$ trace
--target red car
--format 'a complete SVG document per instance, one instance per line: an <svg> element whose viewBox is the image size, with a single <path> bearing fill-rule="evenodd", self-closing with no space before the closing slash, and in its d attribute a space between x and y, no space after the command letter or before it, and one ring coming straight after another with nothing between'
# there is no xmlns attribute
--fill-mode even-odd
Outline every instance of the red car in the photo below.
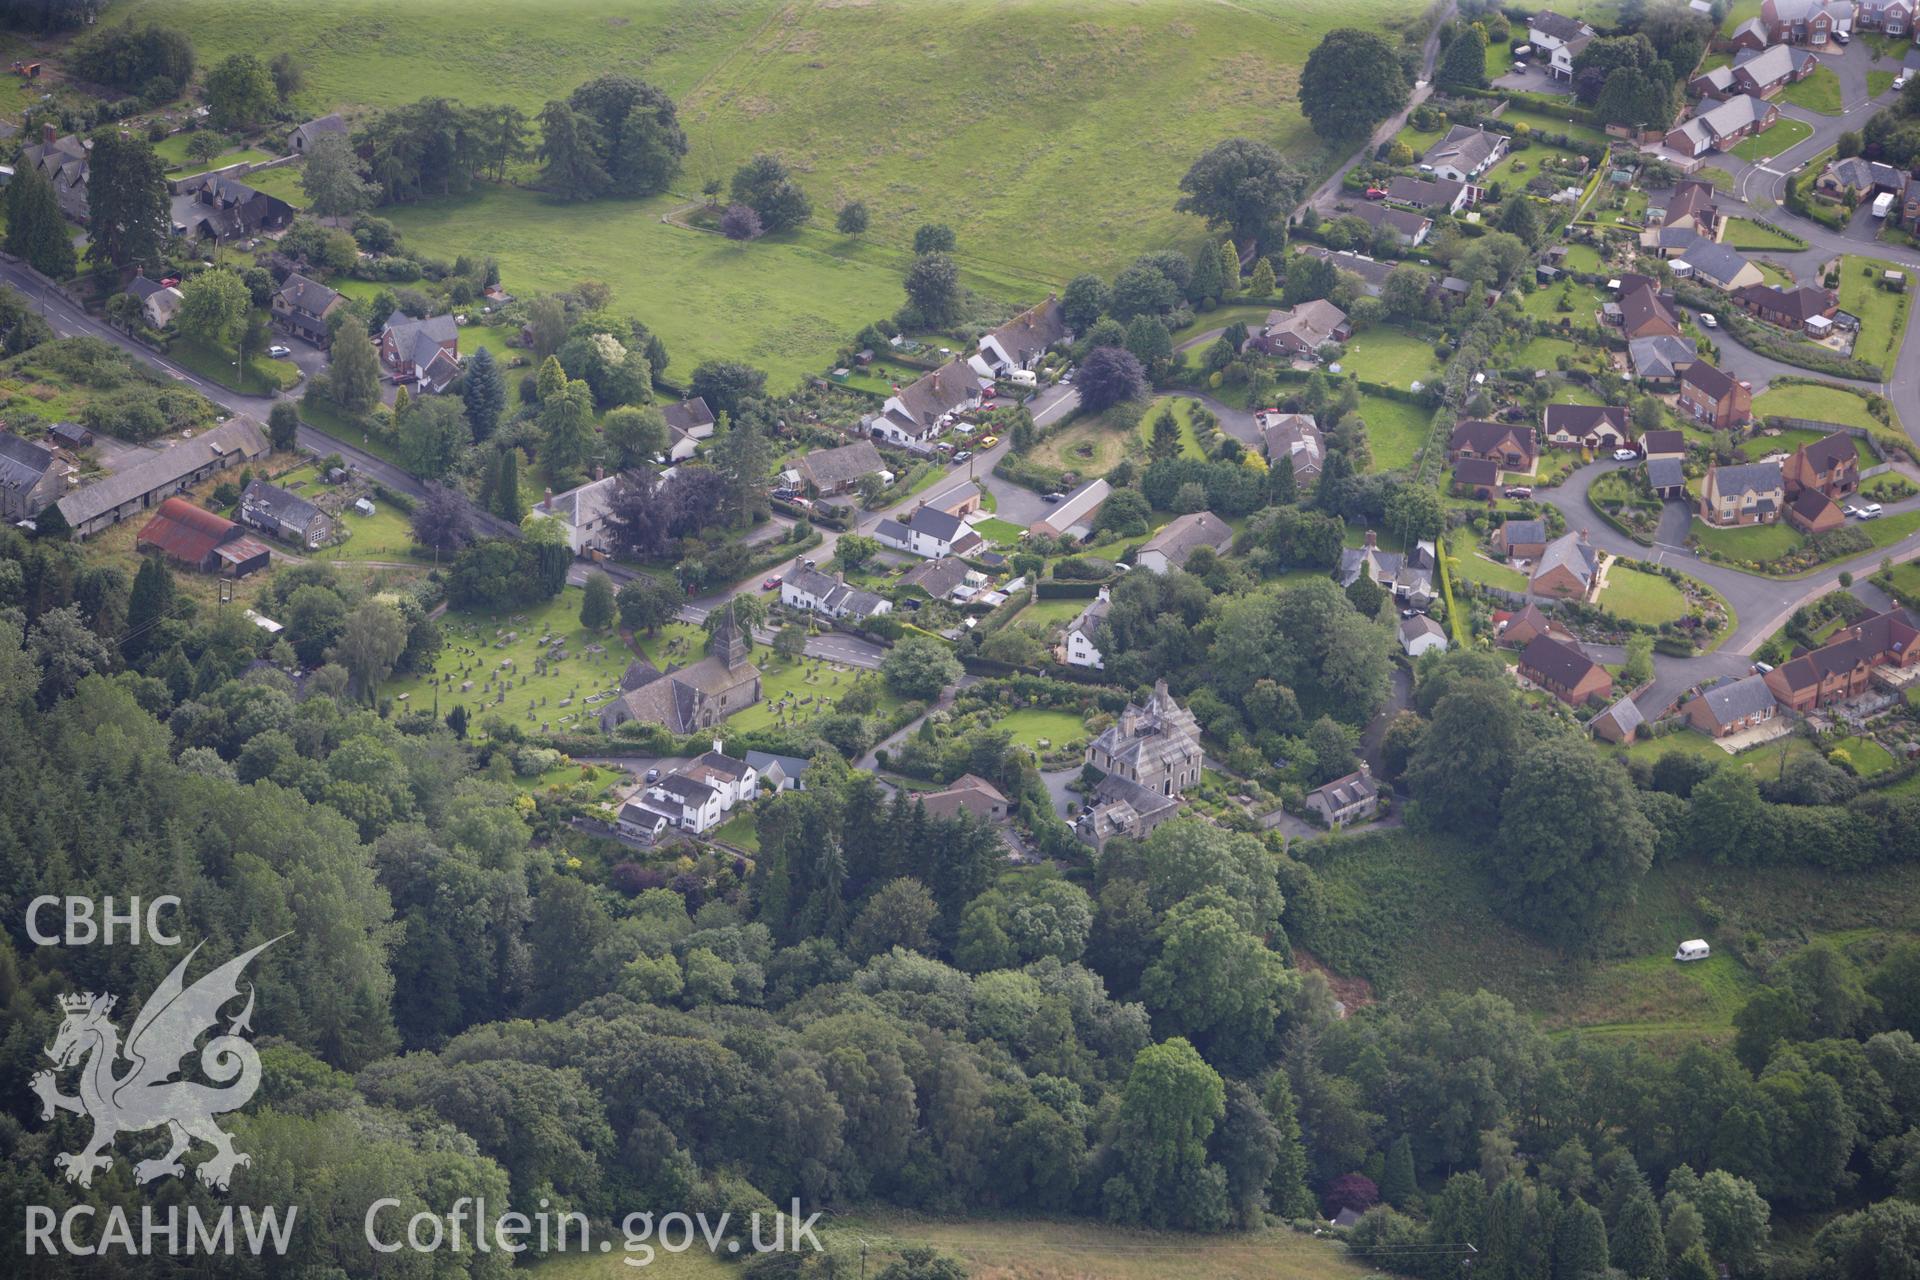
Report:
<svg viewBox="0 0 1920 1280"><path fill-rule="evenodd" d="M1366 189L1365 196L1368 200L1380 200L1385 199L1388 193L1385 189L1374 187L1370 187Z"/></svg>
<svg viewBox="0 0 1920 1280"><path fill-rule="evenodd" d="M783 577L780 575L775 575L767 578L763 583L763 590L773 590L779 588L783 582Z"/></svg>

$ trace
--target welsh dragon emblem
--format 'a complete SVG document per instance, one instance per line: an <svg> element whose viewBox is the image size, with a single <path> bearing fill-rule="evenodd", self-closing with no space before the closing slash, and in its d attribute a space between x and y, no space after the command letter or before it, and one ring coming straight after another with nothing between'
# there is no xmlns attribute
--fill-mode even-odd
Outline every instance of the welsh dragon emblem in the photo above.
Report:
<svg viewBox="0 0 1920 1280"><path fill-rule="evenodd" d="M221 1088L175 1078L201 1034L217 1028L223 1007L240 996L239 979L248 964L278 937L240 955L187 986L183 977L199 946L195 946L156 988L134 1021L123 1047L110 1015L117 999L111 995L69 995L59 998L64 1019L47 1053L59 1071L80 1064L77 1098L59 1094L54 1070L37 1072L30 1084L43 1102L42 1120L52 1119L57 1109L91 1117L95 1126L90 1140L82 1151L54 1157L70 1182L90 1187L94 1172L112 1167L112 1147L118 1135L167 1126L172 1146L163 1156L135 1164L137 1183L186 1173L179 1158L196 1138L212 1145L216 1152L197 1166L197 1176L209 1187L226 1190L235 1167L251 1164L249 1156L234 1150L232 1136L217 1126L214 1116L244 1107L258 1087L262 1070L256 1050L240 1033L250 1032L254 989L248 983L245 1008L199 1050L200 1071Z"/></svg>

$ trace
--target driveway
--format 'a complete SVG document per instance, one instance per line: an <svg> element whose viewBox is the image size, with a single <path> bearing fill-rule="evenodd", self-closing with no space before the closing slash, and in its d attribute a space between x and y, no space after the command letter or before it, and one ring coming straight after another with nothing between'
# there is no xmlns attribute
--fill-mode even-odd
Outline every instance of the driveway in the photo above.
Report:
<svg viewBox="0 0 1920 1280"><path fill-rule="evenodd" d="M1542 62L1535 61L1529 63L1525 71L1511 72L1492 81L1493 88L1556 95L1571 95L1573 91L1571 82L1550 75Z"/></svg>

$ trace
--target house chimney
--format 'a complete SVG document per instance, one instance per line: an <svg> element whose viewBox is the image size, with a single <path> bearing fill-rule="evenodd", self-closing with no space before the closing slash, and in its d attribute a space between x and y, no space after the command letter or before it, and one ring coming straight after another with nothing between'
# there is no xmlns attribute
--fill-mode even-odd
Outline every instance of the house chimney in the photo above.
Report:
<svg viewBox="0 0 1920 1280"><path fill-rule="evenodd" d="M550 512L552 508L553 493L550 487L545 489L541 505L542 510Z"/></svg>
<svg viewBox="0 0 1920 1280"><path fill-rule="evenodd" d="M1375 549L1377 545L1376 533L1370 529L1365 532L1364 539L1364 546L1368 549Z"/></svg>
<svg viewBox="0 0 1920 1280"><path fill-rule="evenodd" d="M716 737L712 742L712 749L714 754L719 755L724 755L723 746L723 739Z"/></svg>
<svg viewBox="0 0 1920 1280"><path fill-rule="evenodd" d="M56 132L55 127L52 123L42 122L42 136L43 144L51 145L56 139Z"/></svg>
<svg viewBox="0 0 1920 1280"><path fill-rule="evenodd" d="M596 464L594 468L594 478L596 482L605 479L605 474L604 465Z"/></svg>

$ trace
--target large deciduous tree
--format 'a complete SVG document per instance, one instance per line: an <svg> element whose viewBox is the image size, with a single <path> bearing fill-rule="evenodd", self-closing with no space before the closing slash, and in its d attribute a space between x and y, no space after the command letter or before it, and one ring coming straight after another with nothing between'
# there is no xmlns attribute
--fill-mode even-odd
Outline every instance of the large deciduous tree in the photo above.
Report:
<svg viewBox="0 0 1920 1280"><path fill-rule="evenodd" d="M627 75L609 73L581 85L567 101L576 115L593 121L598 163L607 176L607 194L619 196L648 196L665 191L677 173L688 146L671 97L657 87Z"/></svg>
<svg viewBox="0 0 1920 1280"><path fill-rule="evenodd" d="M951 324L958 314L960 298L958 270L952 259L944 252L928 252L917 257L909 269L905 279L905 290L909 301L926 327L941 328Z"/></svg>
<svg viewBox="0 0 1920 1280"><path fill-rule="evenodd" d="M1266 245L1304 191L1305 179L1272 145L1255 139L1233 138L1218 143L1195 161L1179 184L1182 194L1175 209L1200 215L1210 226L1228 231L1235 241Z"/></svg>
<svg viewBox="0 0 1920 1280"><path fill-rule="evenodd" d="M216 128L227 130L252 128L269 119L278 104L279 95L270 71L258 58L249 53L237 52L224 59L208 72L205 87L211 121Z"/></svg>
<svg viewBox="0 0 1920 1280"><path fill-rule="evenodd" d="M350 316L336 331L330 350L331 362L326 379L327 394L346 414L362 416L371 411L380 399L380 368L377 354L363 322L356 316Z"/></svg>
<svg viewBox="0 0 1920 1280"><path fill-rule="evenodd" d="M186 281L182 289L183 296L177 322L182 333L216 349L226 349L246 317L250 303L250 296L245 284L237 272L227 268L217 268L201 272Z"/></svg>
<svg viewBox="0 0 1920 1280"><path fill-rule="evenodd" d="M171 230L170 204L165 181L165 165L147 142L111 128L93 134L88 186L89 234L88 261L120 269L159 262Z"/></svg>
<svg viewBox="0 0 1920 1280"><path fill-rule="evenodd" d="M561 101L549 101L538 116L543 136L536 155L543 165L541 177L543 186L565 199L575 201L589 200L605 193L611 180L600 159L604 144L594 120Z"/></svg>
<svg viewBox="0 0 1920 1280"><path fill-rule="evenodd" d="M811 202L793 178L787 167L778 157L760 153L742 166L733 175L730 191L733 202L753 208L768 233L777 233L802 225L811 217Z"/></svg>
<svg viewBox="0 0 1920 1280"><path fill-rule="evenodd" d="M1138 358L1123 347L1095 347L1083 360L1076 378L1082 405L1087 411L1097 413L1123 402L1144 397L1148 387L1146 373Z"/></svg>
<svg viewBox="0 0 1920 1280"><path fill-rule="evenodd" d="M1330 31L1310 55L1300 77L1299 96L1302 109L1317 134L1331 141L1342 142L1369 136L1375 126L1405 106L1411 90L1396 50L1380 33L1352 28L1340 28Z"/></svg>
<svg viewBox="0 0 1920 1280"><path fill-rule="evenodd" d="M360 211L370 203L375 192L374 185L363 178L361 162L344 136L335 134L321 137L308 147L300 179L310 212L320 217L344 217Z"/></svg>

